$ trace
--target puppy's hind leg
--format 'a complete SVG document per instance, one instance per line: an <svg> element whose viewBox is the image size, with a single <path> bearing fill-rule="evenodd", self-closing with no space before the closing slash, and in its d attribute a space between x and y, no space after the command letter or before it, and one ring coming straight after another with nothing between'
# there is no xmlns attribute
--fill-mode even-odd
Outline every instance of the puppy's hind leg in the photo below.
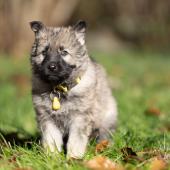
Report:
<svg viewBox="0 0 170 170"><path fill-rule="evenodd" d="M108 141L113 142L112 139L112 135L116 128L116 115L115 113L111 113L105 116L107 117L104 118L100 128L99 129L99 136L97 140L97 142L99 142L103 140L110 140Z"/></svg>
<svg viewBox="0 0 170 170"><path fill-rule="evenodd" d="M112 137L113 130L104 128L105 127L101 127L99 130L99 136L97 138L97 143L99 143L104 140L109 140L107 141L113 142L110 140L112 140L111 136Z"/></svg>

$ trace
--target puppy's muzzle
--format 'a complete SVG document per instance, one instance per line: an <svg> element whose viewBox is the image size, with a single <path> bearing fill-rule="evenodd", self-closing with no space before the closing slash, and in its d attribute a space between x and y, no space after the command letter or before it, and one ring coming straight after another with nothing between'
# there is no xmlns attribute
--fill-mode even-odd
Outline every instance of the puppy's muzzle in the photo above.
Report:
<svg viewBox="0 0 170 170"><path fill-rule="evenodd" d="M55 62L50 62L47 67L49 71L53 72L56 71L57 67L57 63Z"/></svg>

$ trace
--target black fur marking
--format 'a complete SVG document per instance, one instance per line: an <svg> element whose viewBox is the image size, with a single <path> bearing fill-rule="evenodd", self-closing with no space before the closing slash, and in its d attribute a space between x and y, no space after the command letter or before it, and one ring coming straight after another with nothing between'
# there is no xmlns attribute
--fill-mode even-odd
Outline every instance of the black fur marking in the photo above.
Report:
<svg viewBox="0 0 170 170"><path fill-rule="evenodd" d="M77 22L73 27L73 29L79 32L85 32L85 30L87 26L85 21L80 20L80 21Z"/></svg>
<svg viewBox="0 0 170 170"><path fill-rule="evenodd" d="M42 22L38 21L34 21L30 22L31 29L35 32L39 32L44 26Z"/></svg>
<svg viewBox="0 0 170 170"><path fill-rule="evenodd" d="M66 63L58 53L54 53L48 52L47 51L43 54L46 55L45 58L41 64L42 65L34 65L34 69L35 73L39 75L41 79L48 83L52 84L53 85L57 85L62 83L68 79L72 72L75 67L75 65L70 65ZM55 63L56 67L54 70L50 70L49 67L49 66L51 63Z"/></svg>
<svg viewBox="0 0 170 170"><path fill-rule="evenodd" d="M42 52L43 55L46 56L49 48L51 46L47 45Z"/></svg>
<svg viewBox="0 0 170 170"><path fill-rule="evenodd" d="M67 152L67 145L69 134L65 134L63 137L63 144L64 154L68 153Z"/></svg>

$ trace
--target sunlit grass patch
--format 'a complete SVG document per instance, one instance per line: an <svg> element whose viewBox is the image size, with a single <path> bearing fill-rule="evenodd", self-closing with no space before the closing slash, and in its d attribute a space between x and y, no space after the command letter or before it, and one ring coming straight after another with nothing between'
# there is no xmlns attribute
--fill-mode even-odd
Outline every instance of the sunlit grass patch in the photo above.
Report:
<svg viewBox="0 0 170 170"><path fill-rule="evenodd" d="M150 165L155 157L161 157L168 162L170 151L170 85L170 58L160 54L124 52L120 53L112 54L94 53L92 56L106 68L114 95L117 101L119 111L117 129L113 137L114 144L110 146L100 153L95 153L95 141L90 143L83 161L68 161L63 154L53 156L49 155L42 149L37 136L36 137L37 131L34 111L32 104L30 79L31 81L31 72L28 57L23 60L17 60L14 62L9 57L8 59L1 57L0 62L0 130L4 137L12 137L10 134L16 135L14 139L20 140L20 145L16 140L12 140L10 145L5 139L1 140L0 159L0 169L12 169L18 167L36 169L85 169L83 162L91 159L95 156L101 155L106 157L117 163L122 165L127 168L131 169L135 168L150 169ZM15 159L14 160L10 162L11 159ZM134 155L130 155L134 152Z"/></svg>

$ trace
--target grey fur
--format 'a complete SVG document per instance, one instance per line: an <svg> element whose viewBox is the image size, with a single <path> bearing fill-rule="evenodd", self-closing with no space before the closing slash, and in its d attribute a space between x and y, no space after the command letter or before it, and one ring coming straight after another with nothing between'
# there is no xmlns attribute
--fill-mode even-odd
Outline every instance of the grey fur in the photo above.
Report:
<svg viewBox="0 0 170 170"><path fill-rule="evenodd" d="M35 34L35 41L32 48L31 58L32 70L33 73L32 78L32 93L34 106L37 116L37 120L42 136L42 142L44 147L48 147L51 151L61 151L63 144L63 138L68 135L67 148L67 157L82 158L85 152L89 137L97 131L98 132L97 136L99 140L108 139L111 133L114 131L115 127L117 112L116 103L112 95L106 79L106 75L104 69L98 64L90 59L85 44L85 26L80 24L76 31L76 27L61 27L57 28L47 27L42 24L38 27L32 23L31 27ZM36 67L41 65L45 57L41 54L47 44L50 44L51 48L57 50L60 45L62 45L70 52L64 59L67 63L76 65L76 69L71 74L69 78L72 82L77 76L81 76L81 80L80 83L71 88L68 92L66 98L61 101L61 108L56 111L52 110L52 102L50 98L50 94L53 88L51 84L43 81L38 73L36 73Z"/></svg>

